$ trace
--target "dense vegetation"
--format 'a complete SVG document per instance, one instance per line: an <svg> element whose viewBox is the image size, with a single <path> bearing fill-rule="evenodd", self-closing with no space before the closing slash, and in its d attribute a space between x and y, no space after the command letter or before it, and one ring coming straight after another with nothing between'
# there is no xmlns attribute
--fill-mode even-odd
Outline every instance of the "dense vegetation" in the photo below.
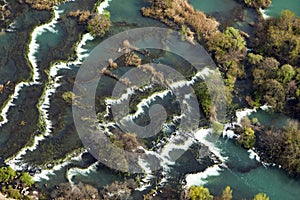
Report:
<svg viewBox="0 0 300 200"><path fill-rule="evenodd" d="M276 128L260 126L256 126L257 133L257 138L256 147L260 152L263 158L269 162L273 162L277 163L282 166L282 168L289 172L289 174L294 175L298 175L299 177L300 171L300 127L298 122L291 120L285 128L280 129Z"/></svg>
<svg viewBox="0 0 300 200"><path fill-rule="evenodd" d="M268 8L271 4L271 0L244 0L244 2L247 6L257 8Z"/></svg>
<svg viewBox="0 0 300 200"><path fill-rule="evenodd" d="M255 31L254 38L249 38L250 44L252 49L247 54L246 47L246 41L244 37L248 37L246 34L232 27L228 27L223 30L219 30L219 25L217 21L208 17L204 13L195 10L189 5L187 1L181 0L164 1L148 0L151 6L141 9L144 16L155 18L180 31L190 43L194 38L210 52L224 77L227 91L228 103L230 108L232 95L235 90L235 84L237 79L244 79L245 75L244 65L250 69L252 85L249 91L250 96L245 97L248 104L254 107L265 105L271 106L271 110L277 112L284 112L288 114L292 113L294 117L300 117L300 45L300 18L290 11L283 11L279 18L260 19L255 26ZM300 173L300 166L298 163L300 152L296 151L299 147L297 142L299 138L298 126L291 131L290 129L280 130L285 133L279 137L275 137L277 130L270 130L273 134L269 133L268 136L271 142L267 145L267 149L276 149L276 151L270 150L268 154L271 158L270 162L274 162L282 164L284 168L292 174ZM256 124L246 123L246 125L240 129L238 141L244 148L249 149L257 145L258 136L260 135ZM194 89L204 112L209 119L216 119L211 99L205 83L198 83ZM245 0L244 3L251 7L260 8L265 8L269 6L271 2L270 0Z"/></svg>
<svg viewBox="0 0 300 200"><path fill-rule="evenodd" d="M232 27L229 27L222 31L219 30L219 23L214 19L207 16L203 12L195 10L186 0L175 0L171 1L167 0L160 1L152 0L148 0L150 7L142 8L142 14L145 16L157 19L176 29L185 35L187 41L192 42L195 38L201 45L202 43L212 55L221 71L225 80L227 96L227 103L229 107L232 101L232 93L234 89L234 85L237 79L243 77L245 73L243 66L243 61L246 55L246 42L240 31ZM217 117L211 117L216 115L209 99L211 98L205 89L205 85L200 84L199 88L195 88L198 98L203 100L204 102L200 101L208 119L214 121Z"/></svg>
<svg viewBox="0 0 300 200"><path fill-rule="evenodd" d="M94 36L99 36L101 37L105 35L105 34L109 29L111 24L110 22L109 15L105 14L94 14L94 16L89 21L87 26L87 30Z"/></svg>
<svg viewBox="0 0 300 200"><path fill-rule="evenodd" d="M209 189L202 186L191 186L189 189L188 194L186 199L191 200L214 200L212 199L221 200L232 200L233 196L233 192L229 186L226 187L223 192L221 196L217 197L214 197L214 196L210 194ZM269 198L266 194L262 193L260 193L254 196L253 200L269 200Z"/></svg>
<svg viewBox="0 0 300 200"><path fill-rule="evenodd" d="M290 11L283 11L279 18L272 18L259 22L255 29L255 37L252 41L253 51L256 53L248 53L248 62L252 69L254 93L253 94L253 98L254 102L249 102L254 106L265 104L272 106L273 110L282 112L291 113L299 117L300 109L299 103L300 101L300 60L299 56L300 52L300 18L296 17L295 14Z"/></svg>
<svg viewBox="0 0 300 200"><path fill-rule="evenodd" d="M16 199L30 199L30 192L33 190L29 189L33 186L34 182L34 181L30 175L26 172L18 172L14 171L11 167L7 166L9 167L1 167L0 170L0 178L1 192L11 198Z"/></svg>
<svg viewBox="0 0 300 200"><path fill-rule="evenodd" d="M67 1L65 0L25 0L25 3L29 4L32 8L39 10L52 10L53 8L53 6L57 5L62 2ZM19 0L20 3L24 2L22 1L24 0Z"/></svg>

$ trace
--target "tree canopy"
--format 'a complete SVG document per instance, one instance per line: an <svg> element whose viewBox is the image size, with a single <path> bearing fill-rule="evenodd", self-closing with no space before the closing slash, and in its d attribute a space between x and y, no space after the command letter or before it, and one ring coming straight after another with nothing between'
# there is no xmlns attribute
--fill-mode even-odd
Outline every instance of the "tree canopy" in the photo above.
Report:
<svg viewBox="0 0 300 200"><path fill-rule="evenodd" d="M253 41L253 46L256 46L258 51L263 54L269 56L274 57L282 63L286 63L288 64L295 65L300 63L299 57L300 49L300 18L298 17L292 12L288 10L282 11L279 18L271 18L263 21L258 24L255 29L255 34L256 38Z"/></svg>
<svg viewBox="0 0 300 200"><path fill-rule="evenodd" d="M87 26L87 30L94 36L96 37L97 36L103 37L108 30L109 30L111 23L109 18L109 14L108 16L106 12L105 14L97 14L93 15L91 19L89 21Z"/></svg>
<svg viewBox="0 0 300 200"><path fill-rule="evenodd" d="M213 198L214 197L210 194L209 189L202 186L191 186L189 190L189 195L188 195L191 200L212 200Z"/></svg>

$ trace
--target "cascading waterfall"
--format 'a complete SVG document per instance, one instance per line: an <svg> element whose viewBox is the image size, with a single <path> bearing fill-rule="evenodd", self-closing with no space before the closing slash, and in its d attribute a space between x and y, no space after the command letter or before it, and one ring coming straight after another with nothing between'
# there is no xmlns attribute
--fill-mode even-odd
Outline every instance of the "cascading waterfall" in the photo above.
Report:
<svg viewBox="0 0 300 200"><path fill-rule="evenodd" d="M48 111L50 106L50 100L51 96L55 93L57 88L61 85L59 82L62 76L57 76L58 72L62 69L70 69L70 66L74 65L76 66L81 64L84 58L88 56L87 50L83 48L87 41L93 40L93 37L88 33L84 34L81 40L77 45L76 52L77 60L70 62L61 62L51 66L48 78L48 83L45 89L43 94L40 99L38 106L41 115L40 119L40 123L44 123L46 127L44 132L40 135L34 137L33 145L29 146L30 147L26 146L19 151L17 155L13 157L6 160L6 162L16 170L21 170L26 164L21 161L22 156L24 156L27 151L34 151L37 147L39 143L51 134L52 123L49 117ZM61 14L65 11L59 10L57 6L54 9L54 16L52 20L48 23L35 28L33 32L31 37L31 41L29 45L29 50L28 57L31 64L33 68L33 82L25 85L39 84L39 75L37 61L35 55L38 51L39 46L37 42L37 37L44 33L44 32L49 31L54 34L57 33L55 26L57 24ZM18 94L19 89L16 93Z"/></svg>
<svg viewBox="0 0 300 200"><path fill-rule="evenodd" d="M82 155L88 151L84 149L78 149L80 150L76 150L70 154L60 162L61 163L54 166L50 169L43 169L41 172L34 175L33 178L35 181L48 180L50 175L55 175L55 171L57 171L67 166L73 162L74 161L81 161L82 159Z"/></svg>
<svg viewBox="0 0 300 200"><path fill-rule="evenodd" d="M39 36L46 31L49 31L53 33L56 33L55 28L54 30L55 25L58 21L60 15L62 11L57 9L59 8L58 7L54 7L54 16L52 20L50 22L37 27L34 29L31 35L31 39L29 45L29 51L27 56L32 68L32 80L27 82L21 82L16 85L15 88L14 92L9 99L4 107L2 108L1 115L3 119L0 123L0 127L7 123L8 121L7 116L8 110L9 112L10 107L14 106L13 101L17 99L19 97L19 93L22 89L24 87L28 87L34 85L39 84L39 74L38 70L37 61L35 55L38 51L39 46L37 42L37 37Z"/></svg>
<svg viewBox="0 0 300 200"><path fill-rule="evenodd" d="M156 157L160 160L160 164L162 169L162 174L163 178L159 181L158 185L162 185L163 183L167 181L167 177L170 172L170 166L174 165L175 163L170 156L170 153L175 150L181 150L185 151L189 149L192 144L199 142L208 147L211 153L218 157L220 161L225 162L226 158L223 157L220 152L220 149L216 148L214 144L206 139L206 136L212 132L211 129L200 129L195 132L194 137L187 137L187 133L184 132L179 129L166 140L162 139L155 145L156 149L155 151L147 150L143 149L147 155L152 155ZM131 120L138 118L142 114L146 112L145 109L150 108L151 104L158 98L162 100L168 96L172 91L168 89L158 92L156 92L145 98L140 101L137 105L137 110L136 112L125 117ZM209 68L205 68L194 75L189 81L185 80L174 82L169 85L171 89L176 89L181 88L195 84L199 79L203 79L213 73ZM141 186L136 190L142 191L151 186L151 180L156 177L152 173L150 167L150 163L139 157L139 162L140 167L144 170L145 176L141 181ZM110 114L109 108L114 105L121 104L133 94L135 94L135 92L132 88L128 88L125 93L118 98L111 99L111 98L106 99L106 103L107 107L105 116L109 116ZM179 116L173 116L172 122L167 122L163 125L163 129L168 129L168 127L176 124L184 115L184 112ZM220 169L218 164L213 168L216 172ZM189 107L188 103L185 101L185 106ZM105 127L105 122L99 126ZM178 141L185 141L182 143L178 145Z"/></svg>
<svg viewBox="0 0 300 200"><path fill-rule="evenodd" d="M68 183L74 184L73 180L72 182L73 177L80 174L80 175L87 176L92 172L97 170L97 168L98 162L96 162L94 163L88 167L84 169L76 167L68 169L66 174L67 180L70 182Z"/></svg>
<svg viewBox="0 0 300 200"><path fill-rule="evenodd" d="M215 154L222 162L222 164L217 164L213 166L208 168L202 172L201 172L194 174L190 174L186 175L186 187L189 187L193 185L203 185L207 182L206 178L213 176L218 176L220 175L220 171L222 171L222 168L226 167L226 160L229 158L223 157L220 153L220 149L216 148L213 144L206 143L204 142L205 145L209 147L209 150ZM238 138L238 135L233 132L235 131L229 130L235 127L233 126L242 126L241 123L242 119L250 115L254 112L257 112L257 108L250 109L246 108L246 109L236 111L236 115L237 119L236 122L225 124L223 132L223 137L226 137L232 139L234 138ZM248 151L250 160L251 159L257 159L255 160L261 163L265 166L270 165L261 161L260 158L256 152L255 154L255 149L251 149L249 150ZM207 129L207 130L203 129L196 133L196 138L198 138L200 142L201 141L206 141L202 138L207 136L211 130ZM264 110L266 110L270 108L269 106L265 105L259 108L259 109Z"/></svg>

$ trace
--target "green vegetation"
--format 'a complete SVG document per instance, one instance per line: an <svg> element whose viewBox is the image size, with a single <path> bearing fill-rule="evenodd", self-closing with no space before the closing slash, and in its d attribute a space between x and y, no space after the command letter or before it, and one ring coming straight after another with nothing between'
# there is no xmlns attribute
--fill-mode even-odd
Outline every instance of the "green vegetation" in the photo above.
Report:
<svg viewBox="0 0 300 200"><path fill-rule="evenodd" d="M252 68L253 84L252 99L248 98L247 100L251 106L257 106L266 104L272 107L272 110L287 113L293 113L294 116L300 116L300 69L299 71L300 59L299 55L300 53L300 18L290 11L287 10L282 12L278 18L270 18L266 20L262 20L255 26L255 38L251 39L251 44L253 47L253 53L248 53L248 66Z"/></svg>
<svg viewBox="0 0 300 200"><path fill-rule="evenodd" d="M9 189L4 189L2 192L6 194L11 198L16 199L22 199L22 196L19 190L15 189L14 189L11 187L7 188Z"/></svg>
<svg viewBox="0 0 300 200"><path fill-rule="evenodd" d="M96 14L92 16L91 21L90 19L87 26L87 30L95 37L99 36L102 37L103 37L108 30L109 30L111 23L109 18L109 14L108 16L106 12L105 14Z"/></svg>
<svg viewBox="0 0 300 200"><path fill-rule="evenodd" d="M286 105L287 98L299 100L299 96L297 92L300 83L297 79L298 73L297 68L292 66L288 64L285 64L280 67L280 63L276 59L272 57L264 57L258 54L248 53L248 63L252 66L253 84L254 92L253 97L256 105L266 104L272 107L273 110L279 111L283 111Z"/></svg>
<svg viewBox="0 0 300 200"><path fill-rule="evenodd" d="M253 200L269 200L269 198L266 194L262 193L260 193L256 195Z"/></svg>
<svg viewBox="0 0 300 200"><path fill-rule="evenodd" d="M24 199L28 198L23 194L34 184L34 181L30 175L26 172L18 172L14 171L11 167L7 166L9 167L1 167L0 170L0 176L1 192L11 198L16 199Z"/></svg>
<svg viewBox="0 0 300 200"><path fill-rule="evenodd" d="M268 8L271 4L271 0L244 0L244 2L247 6L257 8Z"/></svg>
<svg viewBox="0 0 300 200"><path fill-rule="evenodd" d="M221 123L217 122L213 122L212 125L213 132L219 135L221 135L224 129L224 125Z"/></svg>
<svg viewBox="0 0 300 200"><path fill-rule="evenodd" d="M16 172L10 167L1 167L0 170L0 182L3 183L11 181L16 177Z"/></svg>
<svg viewBox="0 0 300 200"><path fill-rule="evenodd" d="M193 200L210 200L214 199L225 200L232 200L233 196L232 194L233 192L229 186L226 186L221 196L214 196L210 194L209 189L202 186L191 186L187 192L187 198L184 199ZM258 193L254 198L253 200L269 200L269 198L266 194L262 193Z"/></svg>
<svg viewBox="0 0 300 200"><path fill-rule="evenodd" d="M64 92L62 95L62 97L64 100L65 101L69 104L71 104L75 97L75 94L73 92L69 91L68 92Z"/></svg>
<svg viewBox="0 0 300 200"><path fill-rule="evenodd" d="M187 1L175 0L153 1L149 0L150 6L142 9L143 16L154 18L159 20L166 24L179 30L188 42L193 42L194 38L206 47L212 54L220 69L225 80L225 90L226 94L224 94L224 90L221 86L222 90L221 94L226 96L228 102L220 102L220 104L232 104L232 93L234 90L234 86L237 79L244 77L245 74L243 66L244 59L246 55L246 42L240 31L232 27L227 27L222 33L218 28L219 24L215 19L207 17L203 12L195 10ZM194 87L196 94L204 112L205 112L207 118L215 122L217 118L216 108L212 107L212 99L221 99L216 95L211 97L204 82Z"/></svg>
<svg viewBox="0 0 300 200"><path fill-rule="evenodd" d="M212 53L215 60L218 64L219 68L224 75L227 92L228 103L230 104L232 99L231 92L233 92L235 83L238 78L242 78L245 74L243 65L243 61L246 55L246 43L244 38L243 38L238 30L232 27L227 27L224 32L219 32L215 34L208 40L207 45L207 49Z"/></svg>
<svg viewBox="0 0 300 200"><path fill-rule="evenodd" d="M205 82L200 82L193 85L193 88L198 99L199 104L200 103L203 110L207 118L209 118L212 114L212 103L209 91L208 90L207 86Z"/></svg>
<svg viewBox="0 0 300 200"><path fill-rule="evenodd" d="M20 181L25 184L25 185L30 187L34 184L34 180L33 179L29 174L28 172L22 172L21 176L20 177Z"/></svg>
<svg viewBox="0 0 300 200"><path fill-rule="evenodd" d="M280 82L284 84L286 84L291 81L293 77L294 77L296 73L294 69L291 65L287 64L284 65L278 70L277 77Z"/></svg>
<svg viewBox="0 0 300 200"><path fill-rule="evenodd" d="M300 175L300 127L298 122L296 121L290 121L284 132L285 141L284 146L285 148L282 155L281 156L282 161L281 162L284 168L285 168L292 174L296 174Z"/></svg>
<svg viewBox="0 0 300 200"><path fill-rule="evenodd" d="M239 62L245 58L246 54L246 43L244 38L243 38L238 30L232 27L227 27L225 31L223 32L219 32L212 37L207 43L209 52L212 52L218 64L221 65L221 70L224 72L228 73L230 76L235 77L243 75L243 67Z"/></svg>
<svg viewBox="0 0 300 200"><path fill-rule="evenodd" d="M256 26L255 33L256 38L253 41L253 45L255 46L258 53L271 57L273 57L280 61L280 63L284 63L288 64L295 65L300 63L299 52L300 54L300 25L299 27L300 19L294 13L288 10L282 11L279 18L272 18L262 21Z"/></svg>
<svg viewBox="0 0 300 200"><path fill-rule="evenodd" d="M252 148L255 144L256 140L256 137L252 128L248 127L245 127L243 132L238 139L238 141L244 148L248 149Z"/></svg>
<svg viewBox="0 0 300 200"><path fill-rule="evenodd" d="M208 189L202 186L191 186L189 190L189 194L188 195L189 199L194 200L212 200L213 198L213 197L210 193Z"/></svg>

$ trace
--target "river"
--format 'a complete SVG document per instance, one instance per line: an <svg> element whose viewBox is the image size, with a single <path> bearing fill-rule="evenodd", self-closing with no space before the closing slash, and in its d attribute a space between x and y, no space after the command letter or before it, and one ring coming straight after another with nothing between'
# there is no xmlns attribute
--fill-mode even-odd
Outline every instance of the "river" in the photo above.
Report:
<svg viewBox="0 0 300 200"><path fill-rule="evenodd" d="M50 187L61 182L69 181L73 183L83 182L91 184L99 188L116 181L124 180L123 176L100 164L88 153L84 149L74 127L70 105L63 101L61 96L64 92L72 90L72 82L82 61L103 38L94 38L88 34L83 34L81 40L76 34L82 30L75 28L74 21L66 23L66 13L70 10L75 10L79 8L90 8L90 3L80 3L76 0L62 4L56 8L54 18L46 22L48 16L46 12L41 17L43 23L34 29L29 46L28 57L33 67L32 80L21 82L14 92L1 114L4 119L1 123L0 128L1 156L16 169L26 168L34 172L41 171L41 173L35 173L34 178L42 187L45 182ZM145 167L146 175L142 181L141 191L145 193L154 187L153 183L167 184L203 185L209 188L214 195L220 195L222 190L228 185L233 189L234 199L251 198L259 192L265 192L272 199L279 200L283 199L292 200L300 196L300 181L291 178L277 166L270 166L260 162L253 152L248 152L236 145L234 141L226 137L217 140L211 133L211 129L201 127L194 133L198 142L190 141L193 147L188 150L175 164L165 160L163 178L157 180L152 177ZM110 13L113 24L108 36L133 28L152 26L166 27L156 20L142 17L140 13L140 8L146 5L144 1L129 0L125 2L120 0L112 0L104 3ZM255 10L243 8L233 0L190 0L191 4L197 9L201 10L215 17L222 22L232 25L245 31L252 31L247 23L256 19ZM0 36L1 48L6 49L17 37L21 37L17 32L21 32L21 28L28 28L40 17L34 10L17 19L15 32L6 33ZM15 81L26 80L30 74L29 70L19 71L20 77L15 76L17 70L21 70L11 57L9 64L0 70L0 76L3 83L9 80ZM283 1L273 0L271 7L264 12L270 16L278 16L282 9L290 9L300 16L300 0ZM219 162L201 162L193 153L203 149L213 153L209 156L213 161L216 157ZM252 112L252 117L258 117L260 121L268 123L270 119L278 119L278 117L262 111ZM105 96L116 82L108 78L99 93ZM80 40L76 48L76 58L72 61L66 61L71 52L70 48L77 40ZM162 150L168 155L172 150L172 144ZM171 57L169 55L160 57L161 62ZM18 137L17 134L25 134L13 142L11 138ZM169 96L165 95L160 102L167 101ZM152 100L145 98L149 106L153 104ZM170 131L175 128L166 123ZM141 197L142 192L137 192L136 196ZM19 125L23 121L27 122L23 126ZM9 149L15 144L15 150ZM284 117L278 121L285 121ZM4 52L3 56L9 57ZM146 109L139 112L147 112Z"/></svg>

